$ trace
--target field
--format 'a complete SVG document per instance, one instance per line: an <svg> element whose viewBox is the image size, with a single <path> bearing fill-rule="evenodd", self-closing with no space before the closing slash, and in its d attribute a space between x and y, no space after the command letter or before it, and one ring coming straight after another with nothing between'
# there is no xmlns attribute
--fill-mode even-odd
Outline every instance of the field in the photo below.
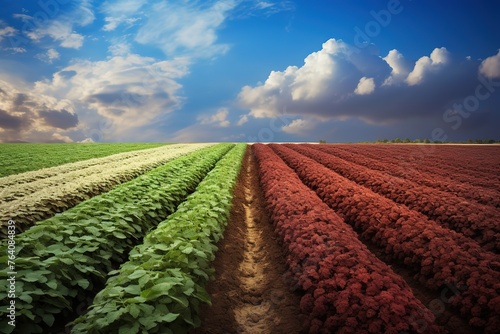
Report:
<svg viewBox="0 0 500 334"><path fill-rule="evenodd" d="M12 151L2 156L4 166L15 166L20 158L25 169L0 171L1 252L2 266L0 292L0 333L451 333L497 333L500 326L500 146L355 144L219 144L175 144L159 146L105 146L94 155L86 150L66 155L47 151L31 164ZM21 152L29 157L30 145Z"/></svg>
<svg viewBox="0 0 500 334"><path fill-rule="evenodd" d="M98 145L91 143L84 144L78 143L64 144L54 143L50 144L36 143L11 143L1 145L0 158L0 176L5 176L38 169L56 166L61 164L102 157L117 153L157 147L164 145L156 143L129 143L111 144L103 143Z"/></svg>

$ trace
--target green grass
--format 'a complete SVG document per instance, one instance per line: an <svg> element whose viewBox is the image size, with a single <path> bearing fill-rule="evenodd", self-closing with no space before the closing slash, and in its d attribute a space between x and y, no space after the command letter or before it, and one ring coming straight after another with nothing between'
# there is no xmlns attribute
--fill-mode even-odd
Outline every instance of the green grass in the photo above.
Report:
<svg viewBox="0 0 500 334"><path fill-rule="evenodd" d="M94 158L104 157L113 154L137 150L158 147L166 144L164 143L56 143L50 144L36 143L4 143L0 145L0 177L64 164Z"/></svg>

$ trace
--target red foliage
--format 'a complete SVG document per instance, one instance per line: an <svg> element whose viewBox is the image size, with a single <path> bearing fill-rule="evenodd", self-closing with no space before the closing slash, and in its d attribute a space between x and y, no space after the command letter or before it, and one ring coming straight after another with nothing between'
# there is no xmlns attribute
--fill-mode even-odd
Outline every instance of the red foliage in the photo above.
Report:
<svg viewBox="0 0 500 334"><path fill-rule="evenodd" d="M471 319L470 324L483 327L486 332L495 332L500 326L500 316L498 310L498 297L500 293L500 285L498 281L498 270L500 263L497 255L484 251L477 243L462 235L441 226L422 215L375 193L343 177L309 158L281 145L270 145L275 152L292 168L306 185L316 184L316 192L320 198L334 210L343 216L344 220L359 231L360 238L368 240L385 248L387 256L393 259L402 261L407 265L420 271L415 277L428 288L451 290L454 296L448 300L459 308L463 315ZM376 286L368 284L365 293L369 295L378 294L380 299L382 295ZM388 290L389 286L384 284L382 289ZM375 276L380 269L371 273ZM480 309L471 309L477 305ZM480 318L473 316L480 313ZM383 281L378 277L377 282ZM371 330L377 327L372 325ZM388 302L384 296L384 302Z"/></svg>
<svg viewBox="0 0 500 334"><path fill-rule="evenodd" d="M469 148L461 152L459 147L434 146L431 148L411 146L407 147L399 146L359 145L337 146L325 145L314 145L314 147L348 161L426 186L454 194L469 200L494 207L500 208L500 179L498 173L498 153L497 148L484 148L475 147L472 152ZM491 152L475 154L483 148ZM467 163L462 160L463 156L470 158ZM472 164L473 160L476 164Z"/></svg>
<svg viewBox="0 0 500 334"><path fill-rule="evenodd" d="M330 154L325 153L315 148L322 147L317 145L284 145L318 162L348 179L368 188L377 193L398 203L403 204L412 209L420 212L444 226L460 233L477 241L484 249L489 251L500 252L500 226L498 222L499 210L490 206L468 201L451 193L439 190L398 177L394 177L384 172L371 169L367 167L350 162ZM350 213L355 215L357 208L352 207ZM317 181L313 181L310 186L318 186ZM428 231L428 237L432 239L432 232ZM362 157L356 160L361 161Z"/></svg>
<svg viewBox="0 0 500 334"><path fill-rule="evenodd" d="M364 244L359 241L355 232L311 190L304 185L293 171L267 146L256 144L253 149L259 165L260 180L265 194L267 206L275 226L275 230L288 254L287 258L289 269L298 279L298 283L304 294L300 302L301 309L308 317L308 330L312 333L344 333L397 332L398 327L412 333L437 333L440 329L433 322L434 316L414 295L404 280L368 250ZM416 314L421 315L420 319L426 323L426 329L421 332L413 320ZM394 296L405 296L398 299Z"/></svg>

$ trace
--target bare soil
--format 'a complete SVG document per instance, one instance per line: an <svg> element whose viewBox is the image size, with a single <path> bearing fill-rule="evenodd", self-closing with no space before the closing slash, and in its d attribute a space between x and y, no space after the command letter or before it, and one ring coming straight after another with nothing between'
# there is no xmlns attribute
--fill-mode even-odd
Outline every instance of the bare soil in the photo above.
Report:
<svg viewBox="0 0 500 334"><path fill-rule="evenodd" d="M219 249L215 258L216 279L208 284L207 289L212 299L212 306L203 305L201 309L202 327L191 332L192 334L239 333L251 333L268 334L285 333L289 334L300 333L303 317L300 312L300 296L291 290L286 281L286 272L285 255L277 240L268 214L265 209L264 198L260 188L256 162L253 156L251 146L246 152L235 191L230 219L225 231L224 238L218 245Z"/></svg>

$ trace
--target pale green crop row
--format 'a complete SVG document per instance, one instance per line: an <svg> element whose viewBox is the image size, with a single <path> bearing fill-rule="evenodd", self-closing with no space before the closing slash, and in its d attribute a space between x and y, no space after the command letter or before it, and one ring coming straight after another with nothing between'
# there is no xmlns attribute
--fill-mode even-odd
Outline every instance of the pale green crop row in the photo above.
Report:
<svg viewBox="0 0 500 334"><path fill-rule="evenodd" d="M157 148L125 153L98 159L93 159L68 165L65 165L28 173L28 178L23 174L19 174L8 177L10 179L16 179L21 183L0 190L0 237L6 237L8 219L16 221L16 229L18 233L22 232L38 221L52 217L58 212L62 212L90 198L110 190L117 185L129 181L138 176L175 158L211 145L212 144L181 144L164 146ZM34 178L33 182L23 182L20 181Z"/></svg>
<svg viewBox="0 0 500 334"><path fill-rule="evenodd" d="M97 158L119 153L152 148L167 145L164 143L52 143L48 144L44 143L0 143L0 177L60 165L88 159Z"/></svg>

